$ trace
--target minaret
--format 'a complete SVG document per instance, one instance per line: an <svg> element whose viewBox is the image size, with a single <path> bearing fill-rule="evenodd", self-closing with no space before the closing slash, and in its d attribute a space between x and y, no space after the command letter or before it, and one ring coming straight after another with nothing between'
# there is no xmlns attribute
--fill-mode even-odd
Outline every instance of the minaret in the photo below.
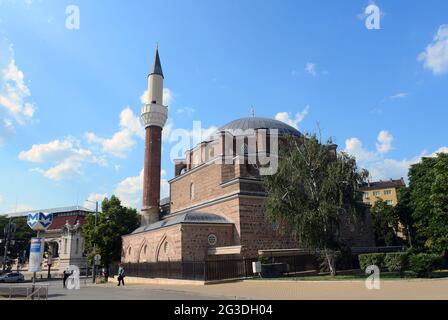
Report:
<svg viewBox="0 0 448 320"><path fill-rule="evenodd" d="M143 103L141 116L145 126L146 133L144 167L143 193L142 220L142 226L150 224L159 220L160 183L161 177L161 149L162 131L167 119L168 107L163 105L163 83L164 77L161 65L157 46L153 65L148 77L148 92L147 103Z"/></svg>

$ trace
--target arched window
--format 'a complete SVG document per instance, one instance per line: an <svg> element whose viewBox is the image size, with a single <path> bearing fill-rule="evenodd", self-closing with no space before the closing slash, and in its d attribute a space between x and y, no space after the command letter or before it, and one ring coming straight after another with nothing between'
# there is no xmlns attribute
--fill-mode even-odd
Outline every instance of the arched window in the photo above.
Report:
<svg viewBox="0 0 448 320"><path fill-rule="evenodd" d="M78 239L77 237L76 242L75 254L78 254L79 248L79 237Z"/></svg>
<svg viewBox="0 0 448 320"><path fill-rule="evenodd" d="M68 240L66 237L64 240L64 254L67 254L68 244Z"/></svg>
<svg viewBox="0 0 448 320"><path fill-rule="evenodd" d="M145 256L147 252L147 245L145 245L144 248L143 252L144 254Z"/></svg>
<svg viewBox="0 0 448 320"><path fill-rule="evenodd" d="M129 247L128 252L128 256L130 259L132 251L131 247Z"/></svg>
<svg viewBox="0 0 448 320"><path fill-rule="evenodd" d="M169 249L169 245L168 242L165 242L163 248L164 253L167 254Z"/></svg>
<svg viewBox="0 0 448 320"><path fill-rule="evenodd" d="M190 186L190 199L193 200L195 199L195 187L194 183L191 183Z"/></svg>

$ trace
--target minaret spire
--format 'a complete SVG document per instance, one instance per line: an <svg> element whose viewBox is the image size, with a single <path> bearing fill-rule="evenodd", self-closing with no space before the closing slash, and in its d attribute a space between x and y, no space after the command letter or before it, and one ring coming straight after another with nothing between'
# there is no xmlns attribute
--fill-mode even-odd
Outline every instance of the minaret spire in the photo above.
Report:
<svg viewBox="0 0 448 320"><path fill-rule="evenodd" d="M146 130L145 149L143 188L142 225L147 225L155 222L159 220L160 183L161 177L161 149L162 131L167 119L168 108L163 103L163 83L164 79L157 44L154 61L150 74L148 76L148 95L147 103L143 103L141 115Z"/></svg>
<svg viewBox="0 0 448 320"><path fill-rule="evenodd" d="M158 50L159 48L159 44L157 43L154 60L151 70L149 74L150 75L159 75L163 77L164 77L161 64Z"/></svg>

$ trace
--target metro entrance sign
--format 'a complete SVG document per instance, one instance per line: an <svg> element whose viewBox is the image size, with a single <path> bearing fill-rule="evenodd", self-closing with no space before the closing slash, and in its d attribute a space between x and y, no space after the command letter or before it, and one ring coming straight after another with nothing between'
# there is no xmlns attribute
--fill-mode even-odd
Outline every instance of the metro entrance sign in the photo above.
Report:
<svg viewBox="0 0 448 320"><path fill-rule="evenodd" d="M53 214L48 214L41 212L28 214L27 223L32 230L37 231L37 238L32 238L31 243L29 261L29 271L33 272L32 299L34 299L36 273L42 271L42 265L44 246L44 240L40 236L40 232L48 229L51 225L53 221Z"/></svg>

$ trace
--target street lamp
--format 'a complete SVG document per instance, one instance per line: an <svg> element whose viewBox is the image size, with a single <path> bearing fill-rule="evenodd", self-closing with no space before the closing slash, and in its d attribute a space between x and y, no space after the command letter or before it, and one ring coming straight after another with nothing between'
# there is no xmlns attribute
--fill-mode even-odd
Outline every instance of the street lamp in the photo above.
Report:
<svg viewBox="0 0 448 320"><path fill-rule="evenodd" d="M93 246L93 253L94 255L92 273L93 271L92 283L94 283L95 285L96 279L96 263L95 259L96 253L96 244L94 241ZM94 202L89 200L86 200L86 202L94 203L96 206L95 213L94 232L96 236L97 219L98 213L98 201Z"/></svg>

